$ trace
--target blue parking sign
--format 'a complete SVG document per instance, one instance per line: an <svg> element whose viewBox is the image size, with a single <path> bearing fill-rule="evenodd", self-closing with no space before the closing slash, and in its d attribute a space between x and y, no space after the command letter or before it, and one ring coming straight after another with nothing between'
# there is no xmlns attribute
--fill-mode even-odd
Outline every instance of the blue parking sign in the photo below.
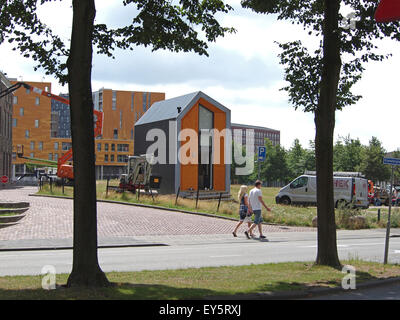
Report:
<svg viewBox="0 0 400 320"><path fill-rule="evenodd" d="M266 147L258 147L258 161L265 161L266 157Z"/></svg>

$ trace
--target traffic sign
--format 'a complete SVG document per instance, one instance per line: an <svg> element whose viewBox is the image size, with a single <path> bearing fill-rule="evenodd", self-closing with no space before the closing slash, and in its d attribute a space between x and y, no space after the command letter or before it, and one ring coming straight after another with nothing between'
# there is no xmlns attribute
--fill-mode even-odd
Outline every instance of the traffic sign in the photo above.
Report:
<svg viewBox="0 0 400 320"><path fill-rule="evenodd" d="M400 20L400 1L396 0L381 0L375 13L375 20L378 22L391 22Z"/></svg>
<svg viewBox="0 0 400 320"><path fill-rule="evenodd" d="M265 161L266 157L266 147L261 147L263 146L259 147L258 148L258 161Z"/></svg>
<svg viewBox="0 0 400 320"><path fill-rule="evenodd" d="M398 158L384 158L383 161L384 164L395 165L400 165L400 159Z"/></svg>
<svg viewBox="0 0 400 320"><path fill-rule="evenodd" d="M2 183L7 183L8 181L8 177L4 175L4 176L1 177L0 180Z"/></svg>

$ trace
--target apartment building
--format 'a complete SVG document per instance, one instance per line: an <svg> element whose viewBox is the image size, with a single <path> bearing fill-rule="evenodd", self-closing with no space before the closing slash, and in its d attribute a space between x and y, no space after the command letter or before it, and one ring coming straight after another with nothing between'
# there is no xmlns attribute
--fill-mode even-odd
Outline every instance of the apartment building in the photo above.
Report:
<svg viewBox="0 0 400 320"><path fill-rule="evenodd" d="M4 176L11 177L12 173L11 159L12 155L12 109L13 95L9 94L0 99L0 176ZM0 92L4 91L11 86L10 82L2 72L0 72Z"/></svg>
<svg viewBox="0 0 400 320"><path fill-rule="evenodd" d="M253 144L255 148L253 152L257 152L259 146L264 146L265 142L264 139L267 138L271 141L274 146L280 144L280 131L272 129L265 127L255 126L242 124L232 123L231 126L232 133L232 137L233 141L240 142L244 146L246 146L246 140Z"/></svg>
<svg viewBox="0 0 400 320"><path fill-rule="evenodd" d="M19 175L25 172L28 166L39 165L39 161L18 158L16 154L16 145L24 145L24 155L30 158L43 159L57 161L68 150L72 147L71 138L71 122L69 110L69 106L58 101L47 98L21 88L15 92L13 119L13 130L14 140L13 165L15 169L15 175ZM165 99L165 93L153 92L123 91L108 89L101 89L93 94L94 108L104 113L103 134L95 139L96 165L96 179L103 179L109 177L117 177L126 170L126 163L129 155L133 155L134 124L153 103ZM39 82L26 82L32 86L51 92L51 83ZM68 99L68 95L59 94Z"/></svg>

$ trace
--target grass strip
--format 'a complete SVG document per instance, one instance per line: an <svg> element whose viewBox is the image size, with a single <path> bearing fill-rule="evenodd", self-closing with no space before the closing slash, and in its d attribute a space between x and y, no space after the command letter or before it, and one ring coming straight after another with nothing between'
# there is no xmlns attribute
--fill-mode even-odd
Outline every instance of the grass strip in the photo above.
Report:
<svg viewBox="0 0 400 320"><path fill-rule="evenodd" d="M43 290L41 286L43 276L20 276L0 277L0 299L85 299L101 299L166 300L201 299L205 297L266 292L276 292L302 290L313 288L340 287L343 277L347 275L336 269L324 266L317 266L312 263L297 262L281 263L228 267L214 267L173 270L129 272L112 272L107 274L108 279L113 283L113 287L92 289L82 288L63 288L69 276L65 274L57 275L56 280L59 287L55 290ZM356 278L357 284L370 280L374 280L400 276L400 269L398 265L383 265L379 263L362 261L355 259L341 262L345 265L352 265L356 270Z"/></svg>

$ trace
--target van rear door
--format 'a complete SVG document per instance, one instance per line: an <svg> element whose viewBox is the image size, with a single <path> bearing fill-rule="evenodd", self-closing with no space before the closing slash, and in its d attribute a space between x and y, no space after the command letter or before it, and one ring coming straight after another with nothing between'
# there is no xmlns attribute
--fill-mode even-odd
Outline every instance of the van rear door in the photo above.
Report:
<svg viewBox="0 0 400 320"><path fill-rule="evenodd" d="M362 178L355 178L355 187L354 204L358 207L365 207L367 208L369 204L368 197L368 182L366 179Z"/></svg>

